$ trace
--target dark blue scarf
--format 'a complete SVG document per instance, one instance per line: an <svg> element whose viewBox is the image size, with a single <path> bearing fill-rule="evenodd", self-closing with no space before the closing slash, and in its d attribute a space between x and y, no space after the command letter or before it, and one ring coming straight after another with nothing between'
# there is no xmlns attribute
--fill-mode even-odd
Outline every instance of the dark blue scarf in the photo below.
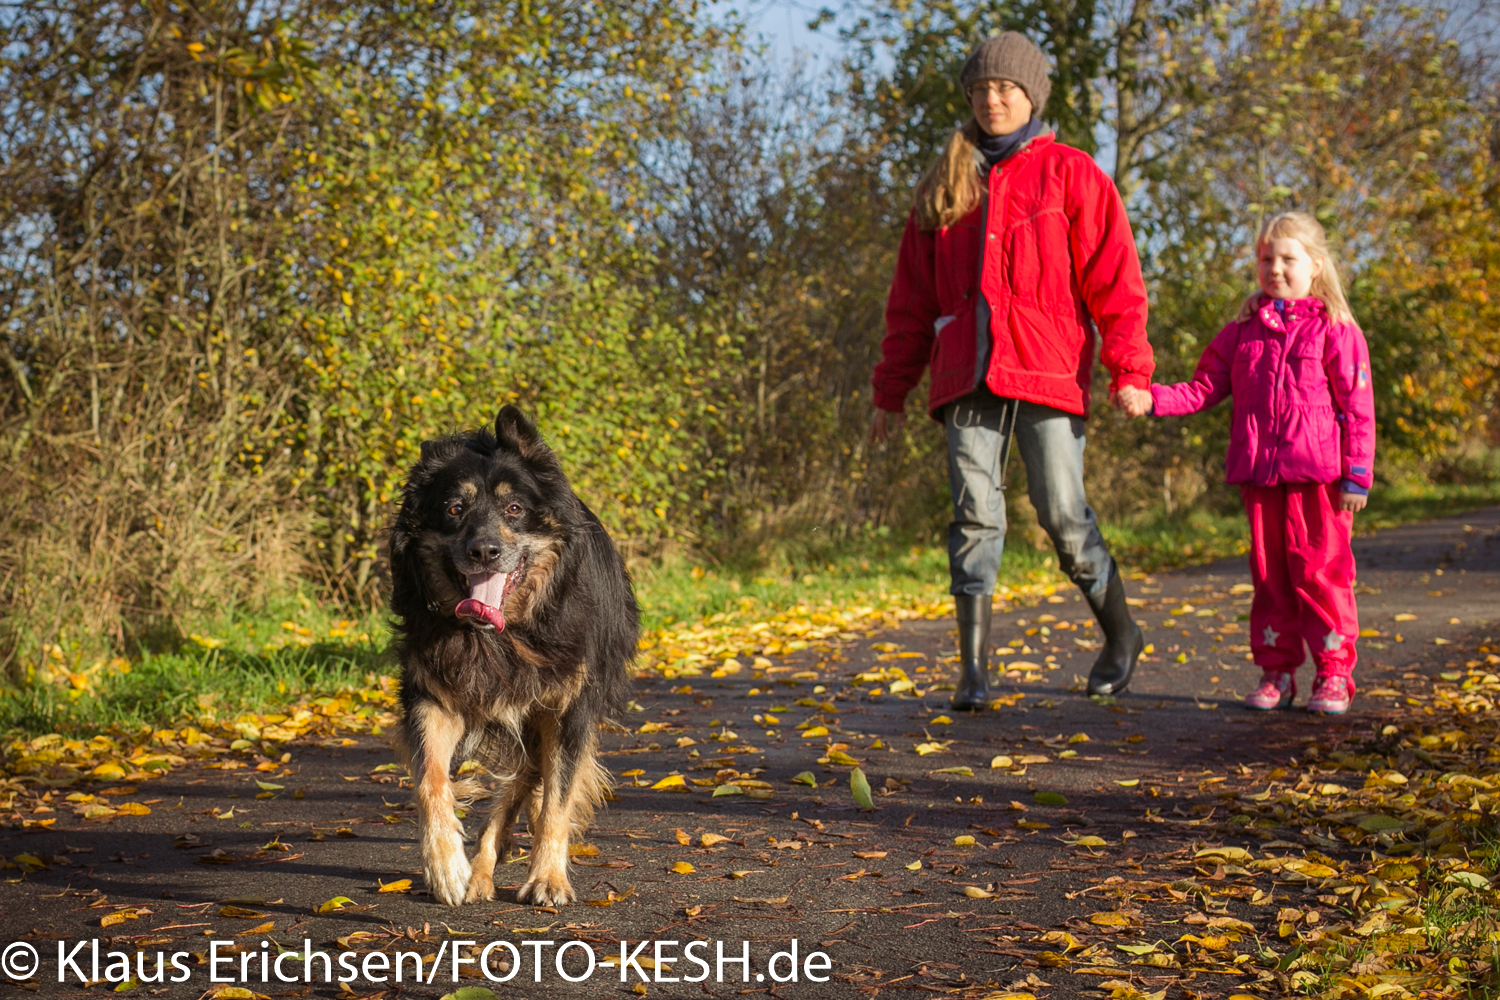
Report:
<svg viewBox="0 0 1500 1000"><path fill-rule="evenodd" d="M986 160L991 169L1020 149L1024 144L1044 131L1043 123L1037 118L1032 118L1024 126L1009 134L1001 136L992 136L980 129L977 147Z"/></svg>

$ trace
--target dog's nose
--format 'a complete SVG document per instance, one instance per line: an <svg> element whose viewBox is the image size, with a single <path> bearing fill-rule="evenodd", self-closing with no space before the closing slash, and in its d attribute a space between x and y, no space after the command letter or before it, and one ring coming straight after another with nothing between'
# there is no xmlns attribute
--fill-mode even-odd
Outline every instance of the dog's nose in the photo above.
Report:
<svg viewBox="0 0 1500 1000"><path fill-rule="evenodd" d="M476 540L470 544L468 551L469 558L474 562L484 565L491 563L501 556L501 545L495 540Z"/></svg>

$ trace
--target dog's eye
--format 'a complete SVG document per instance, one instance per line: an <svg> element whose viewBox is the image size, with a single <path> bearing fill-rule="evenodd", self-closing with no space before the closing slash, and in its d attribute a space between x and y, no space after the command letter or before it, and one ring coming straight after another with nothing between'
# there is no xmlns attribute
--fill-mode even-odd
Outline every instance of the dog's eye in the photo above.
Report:
<svg viewBox="0 0 1500 1000"><path fill-rule="evenodd" d="M464 507L461 502L455 502L448 507L447 512L451 517L458 517L463 513Z"/></svg>
<svg viewBox="0 0 1500 1000"><path fill-rule="evenodd" d="M506 508L506 513L511 516L517 516L521 514L523 509L519 503L511 503Z"/></svg>

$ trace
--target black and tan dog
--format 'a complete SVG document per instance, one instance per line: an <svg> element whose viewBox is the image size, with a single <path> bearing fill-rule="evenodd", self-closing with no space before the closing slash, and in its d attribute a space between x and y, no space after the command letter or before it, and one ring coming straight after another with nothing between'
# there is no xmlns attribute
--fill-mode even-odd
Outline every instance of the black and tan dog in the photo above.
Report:
<svg viewBox="0 0 1500 1000"><path fill-rule="evenodd" d="M628 694L628 666L637 649L638 609L623 561L598 519L573 492L554 454L519 410L507 405L496 418L493 435L485 429L427 442L410 473L391 533L392 609L397 614L405 722L398 748L415 783L424 871L430 892L445 905L494 898L494 866L505 859L519 812L525 808L531 835L530 868L518 900L539 905L565 904L575 897L568 878L569 839L582 833L607 790L609 777L595 755L600 725L621 711ZM465 855L452 770L465 760L474 760L502 781L471 866Z"/></svg>

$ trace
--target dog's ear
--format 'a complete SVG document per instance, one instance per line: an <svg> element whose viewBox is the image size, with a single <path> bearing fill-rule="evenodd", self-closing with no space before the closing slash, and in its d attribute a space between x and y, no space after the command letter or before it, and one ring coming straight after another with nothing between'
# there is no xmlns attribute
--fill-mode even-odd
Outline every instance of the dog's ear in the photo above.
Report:
<svg viewBox="0 0 1500 1000"><path fill-rule="evenodd" d="M436 461L441 452L441 445L439 441L434 440L422 441L420 447L420 461L423 463L428 463Z"/></svg>
<svg viewBox="0 0 1500 1000"><path fill-rule="evenodd" d="M498 414L495 423L495 433L500 448L516 452L524 458L533 458L545 448L540 435L536 428L517 407L507 404Z"/></svg>

